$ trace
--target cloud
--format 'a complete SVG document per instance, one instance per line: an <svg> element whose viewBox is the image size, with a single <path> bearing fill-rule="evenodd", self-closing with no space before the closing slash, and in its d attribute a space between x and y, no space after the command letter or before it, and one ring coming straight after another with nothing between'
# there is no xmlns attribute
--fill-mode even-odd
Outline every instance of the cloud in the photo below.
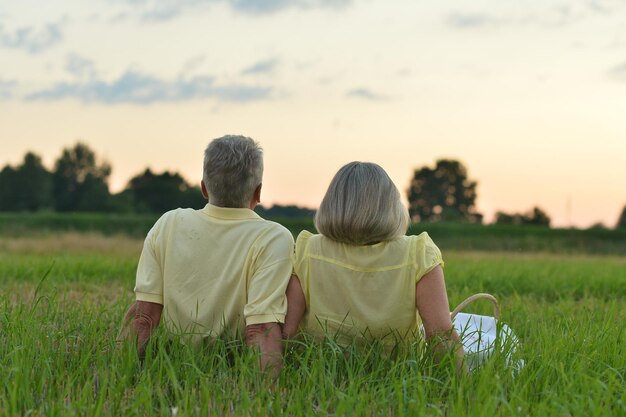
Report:
<svg viewBox="0 0 626 417"><path fill-rule="evenodd" d="M225 0L109 0L109 3L126 6L124 10L118 12L110 17L109 22L114 23L123 22L132 17L138 17L141 21L152 22L170 21L187 11L193 11Z"/></svg>
<svg viewBox="0 0 626 417"><path fill-rule="evenodd" d="M128 12L122 12L118 13L108 17L107 20L109 23L114 24L125 22L132 18L131 14Z"/></svg>
<svg viewBox="0 0 626 417"><path fill-rule="evenodd" d="M610 15L616 12L623 11L624 7L624 0L587 0L585 3L588 9L592 12L602 15Z"/></svg>
<svg viewBox="0 0 626 417"><path fill-rule="evenodd" d="M240 73L243 75L259 74L270 73L274 72L278 63L278 59L272 58L274 59L269 59L260 61L245 69Z"/></svg>
<svg viewBox="0 0 626 417"><path fill-rule="evenodd" d="M206 55L196 55L188 59L183 65L180 75L182 77L186 77L200 68L206 60Z"/></svg>
<svg viewBox="0 0 626 417"><path fill-rule="evenodd" d="M267 14L276 12L291 6L296 6L301 1L279 0L235 0L231 3L231 7L235 10L253 14Z"/></svg>
<svg viewBox="0 0 626 417"><path fill-rule="evenodd" d="M612 68L607 71L608 76L615 81L626 82L626 61L624 61L624 62Z"/></svg>
<svg viewBox="0 0 626 417"><path fill-rule="evenodd" d="M348 7L354 0L108 0L114 3L124 3L136 15L143 21L152 22L160 22L172 20L188 12L195 12L220 3L227 5L236 12L252 15L267 15L290 9L300 9L304 10L315 9L326 9L339 10ZM123 12L117 16L127 16Z"/></svg>
<svg viewBox="0 0 626 417"><path fill-rule="evenodd" d="M366 100L375 101L384 101L388 100L388 97L375 93L368 89L364 88L358 88L348 91L346 94L347 97L357 98Z"/></svg>
<svg viewBox="0 0 626 417"><path fill-rule="evenodd" d="M451 26L458 29L470 29L484 27L489 27L498 26L504 22L502 20L483 13L462 13L456 12L448 15L447 18L447 23Z"/></svg>
<svg viewBox="0 0 626 417"><path fill-rule="evenodd" d="M623 7L623 0L573 0L556 4L545 2L524 12L516 12L503 9L502 3L498 3L499 9L488 13L484 12L451 12L446 17L446 23L453 28L461 30L488 28L507 26L528 26L544 28L557 28L582 21L588 18L596 16L606 16Z"/></svg>
<svg viewBox="0 0 626 417"><path fill-rule="evenodd" d="M12 98L13 94L13 89L16 85L17 83L13 80L4 80L0 79L0 100L3 100Z"/></svg>
<svg viewBox="0 0 626 417"><path fill-rule="evenodd" d="M321 8L328 9L343 9L351 4L352 0L235 0L230 3L233 9L242 12L250 14L271 14L288 8L309 9L317 9Z"/></svg>
<svg viewBox="0 0 626 417"><path fill-rule="evenodd" d="M33 54L37 54L43 52L48 49L57 44L63 39L62 22L49 23L40 28L30 27L22 27L17 29L12 32L8 31L0 24L0 45L8 48L21 49Z"/></svg>
<svg viewBox="0 0 626 417"><path fill-rule="evenodd" d="M86 82L58 83L50 88L32 93L25 98L31 101L54 101L66 99L77 99L85 103L96 103L108 105L126 104L145 105L161 102L177 102L213 98L225 101L238 102L256 101L270 98L273 90L268 87L263 87L240 85L232 85L220 86L215 84L213 77L205 76L194 77L189 79L163 80L133 71L128 71L112 82L93 79Z"/></svg>
<svg viewBox="0 0 626 417"><path fill-rule="evenodd" d="M71 74L77 78L86 79L92 79L96 77L96 72L94 62L88 59L82 57L76 54L71 54L67 56L66 61L65 69Z"/></svg>
<svg viewBox="0 0 626 417"><path fill-rule="evenodd" d="M180 15L187 9L189 9L201 3L200 2L192 1L181 1L177 3L170 3L166 2L154 4L150 9L144 12L141 16L142 20L156 22L172 20Z"/></svg>

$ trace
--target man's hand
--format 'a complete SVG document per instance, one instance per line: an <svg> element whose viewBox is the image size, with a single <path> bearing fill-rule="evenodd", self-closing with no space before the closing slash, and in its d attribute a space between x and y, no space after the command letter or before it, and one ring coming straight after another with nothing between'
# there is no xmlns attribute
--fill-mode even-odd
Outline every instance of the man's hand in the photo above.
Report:
<svg viewBox="0 0 626 417"><path fill-rule="evenodd" d="M162 304L140 301L136 301L129 309L125 315L121 330L118 336L118 341L127 340L137 341L137 351L140 359L144 359L146 346L151 335L155 328L159 325L163 308Z"/></svg>
<svg viewBox="0 0 626 417"><path fill-rule="evenodd" d="M275 379L278 377L282 364L283 357L282 353L283 349L282 342L281 328L279 323L263 323L246 326L246 343L249 347L258 348L261 354L260 361L260 366L262 371L266 372Z"/></svg>

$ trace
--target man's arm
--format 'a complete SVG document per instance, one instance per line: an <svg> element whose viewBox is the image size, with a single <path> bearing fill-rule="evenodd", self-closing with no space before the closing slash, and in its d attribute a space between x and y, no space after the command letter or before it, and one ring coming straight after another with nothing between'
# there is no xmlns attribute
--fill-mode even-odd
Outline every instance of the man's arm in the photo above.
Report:
<svg viewBox="0 0 626 417"><path fill-rule="evenodd" d="M159 325L163 308L162 304L142 301L136 301L129 309L124 317L123 326L117 340L129 340L137 343L137 349L138 355L142 360L145 355L145 349L152 333Z"/></svg>
<svg viewBox="0 0 626 417"><path fill-rule="evenodd" d="M286 292L292 270L293 237L289 231L280 225L273 225L256 241L253 251L255 260L247 286L247 298L243 313L246 323L246 344L259 350L260 356L260 366L262 371L276 378L279 374L282 365L283 349L281 325L284 321L287 311L287 301Z"/></svg>
<svg viewBox="0 0 626 417"><path fill-rule="evenodd" d="M260 353L260 364L261 370L269 374L272 378L276 379L280 372L282 366L283 352L281 328L279 323L260 323L246 326L246 344L250 347L258 349Z"/></svg>

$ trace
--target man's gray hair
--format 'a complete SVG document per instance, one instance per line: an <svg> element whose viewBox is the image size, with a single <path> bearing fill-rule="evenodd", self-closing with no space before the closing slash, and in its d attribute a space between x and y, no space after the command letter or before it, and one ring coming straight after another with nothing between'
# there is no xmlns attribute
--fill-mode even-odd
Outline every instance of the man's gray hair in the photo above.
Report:
<svg viewBox="0 0 626 417"><path fill-rule="evenodd" d="M262 183L263 167L263 156L262 149L258 143L251 138L235 135L227 135L213 140L206 148L204 158L203 180L208 192L210 203L217 206L236 208L248 207L255 190Z"/></svg>
<svg viewBox="0 0 626 417"><path fill-rule="evenodd" d="M364 162L351 162L341 168L334 177L323 199L315 217L315 225L319 233L336 241L359 245L371 244L379 242L392 240L405 234L409 223L409 216L407 208L401 203L399 191L383 168L376 164Z"/></svg>

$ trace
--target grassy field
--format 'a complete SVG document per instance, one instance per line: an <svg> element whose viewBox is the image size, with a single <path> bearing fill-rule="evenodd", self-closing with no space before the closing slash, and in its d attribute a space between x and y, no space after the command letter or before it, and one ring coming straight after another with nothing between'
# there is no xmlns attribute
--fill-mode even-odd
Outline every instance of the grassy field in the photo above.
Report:
<svg viewBox="0 0 626 417"><path fill-rule="evenodd" d="M0 236L0 416L142 415L151 416L223 415L364 416L626 416L626 260L623 256L525 252L488 252L444 250L449 296L453 306L472 293L487 291L501 300L503 320L515 330L521 341L518 353L527 364L515 378L502 357L496 356L475 373L459 379L450 366L431 364L420 342L390 356L378 345L342 348L329 341L324 344L294 344L289 347L284 370L274 388L254 370L256 358L237 341L220 341L197 352L179 343L176 338L160 332L151 344L143 365L129 347L116 347L115 339L121 317L132 300L135 269L142 241L135 237L71 232ZM474 304L467 311L491 315L490 305Z"/></svg>

